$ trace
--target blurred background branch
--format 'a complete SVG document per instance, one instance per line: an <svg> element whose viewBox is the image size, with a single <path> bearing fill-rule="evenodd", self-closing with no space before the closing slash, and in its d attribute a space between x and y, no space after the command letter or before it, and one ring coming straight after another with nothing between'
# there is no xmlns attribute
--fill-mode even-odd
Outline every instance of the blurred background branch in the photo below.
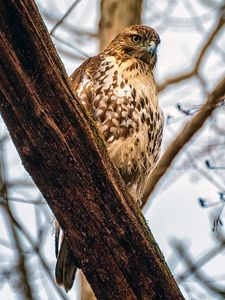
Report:
<svg viewBox="0 0 225 300"><path fill-rule="evenodd" d="M212 31L208 34L208 38L204 43L196 56L194 64L191 60L191 70L180 74L175 76L175 77L172 76L163 83L158 85L158 92L161 92L169 86L169 85L176 84L184 80L190 79L193 76L199 76L201 64L205 56L205 55L209 48L213 49L214 50L213 42L217 35L223 27L225 24L225 6L222 6L220 10L218 11L219 15L218 21L217 22L213 27ZM222 53L223 57L224 59L225 57L225 53Z"/></svg>
<svg viewBox="0 0 225 300"><path fill-rule="evenodd" d="M158 182L165 174L168 170L171 164L178 154L198 130L202 128L203 124L212 113L219 103L224 100L225 90L225 78L223 78L216 87L211 93L206 101L202 106L198 113L194 116L190 122L186 124L184 128L181 132L169 146L152 172L146 185L142 201L144 206L151 194L154 190Z"/></svg>

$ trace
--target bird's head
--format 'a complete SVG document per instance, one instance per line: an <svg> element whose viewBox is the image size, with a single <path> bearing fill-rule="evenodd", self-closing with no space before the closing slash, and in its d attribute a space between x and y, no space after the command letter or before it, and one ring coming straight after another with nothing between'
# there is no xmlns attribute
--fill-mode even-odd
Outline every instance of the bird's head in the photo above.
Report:
<svg viewBox="0 0 225 300"><path fill-rule="evenodd" d="M145 62L153 68L155 66L157 58L157 47L160 42L159 34L152 28L144 25L133 25L121 31L116 37L110 44L107 49L111 51L122 55L126 54L126 58L128 56L133 57L140 60Z"/></svg>

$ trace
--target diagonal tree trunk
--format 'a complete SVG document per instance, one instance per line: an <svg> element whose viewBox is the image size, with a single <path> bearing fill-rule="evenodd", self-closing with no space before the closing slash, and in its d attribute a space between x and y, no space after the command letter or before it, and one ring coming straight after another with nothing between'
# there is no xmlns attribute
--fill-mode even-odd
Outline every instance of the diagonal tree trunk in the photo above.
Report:
<svg viewBox="0 0 225 300"><path fill-rule="evenodd" d="M0 107L2 115L23 162L25 167L34 180L57 218L84 273L91 285L98 299L116 299L127 300L137 299L178 300L183 298L168 268L160 251L149 230L141 213L133 203L118 173L109 161L104 144L95 128L93 121L87 117L79 102L75 99L70 87L69 81L33 1L29 0L20 1L8 0L0 2Z"/></svg>

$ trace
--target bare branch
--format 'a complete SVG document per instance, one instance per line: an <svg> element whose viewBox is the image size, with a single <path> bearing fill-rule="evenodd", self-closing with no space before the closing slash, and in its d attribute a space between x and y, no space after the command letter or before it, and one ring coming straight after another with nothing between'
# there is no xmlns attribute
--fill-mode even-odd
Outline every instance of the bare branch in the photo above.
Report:
<svg viewBox="0 0 225 300"><path fill-rule="evenodd" d="M204 273L200 271L198 265L197 267L195 263L193 263L193 259L188 252L188 250L180 243L176 243L175 248L177 252L184 261L188 268L190 275L194 275L199 281L200 283L213 292L217 295L219 295L223 297L224 300L225 294L225 289L221 289L218 285L214 284Z"/></svg>
<svg viewBox="0 0 225 300"><path fill-rule="evenodd" d="M68 16L79 3L82 0L75 0L73 3L62 17L54 26L50 32L50 35L54 35L53 34L57 28L61 25Z"/></svg>
<svg viewBox="0 0 225 300"><path fill-rule="evenodd" d="M59 296L60 296L60 298L64 300L68 300L68 298L62 290L55 284L55 280L44 257L40 251L39 245L37 244L29 233L26 229L13 215L11 211L9 211L10 215L11 221L14 225L21 233L27 240L31 246L33 251L37 255L40 262L43 268L44 269L49 280Z"/></svg>
<svg viewBox="0 0 225 300"><path fill-rule="evenodd" d="M78 28L73 25L72 25L69 23L61 23L60 27L64 29L65 31L66 32L74 35L74 34L78 36L82 36L86 38L93 38L93 39L98 37L98 34L96 33L87 31L81 28ZM45 18L43 19L51 23L56 23L59 18L59 17L53 14L52 11L47 11L45 9L41 10L41 15Z"/></svg>
<svg viewBox="0 0 225 300"><path fill-rule="evenodd" d="M182 81L190 78L195 75L198 75L200 66L205 54L207 51L209 47L211 47L213 41L218 33L224 25L225 23L224 8L221 8L221 15L215 27L212 31L202 48L200 50L197 56L196 62L195 62L193 67L190 71L182 73L173 77L172 76L163 83L158 85L158 92L162 92L165 89L170 85L178 83Z"/></svg>
<svg viewBox="0 0 225 300"><path fill-rule="evenodd" d="M62 44L65 45L79 53L83 58L83 59L88 57L88 56L85 52L78 48L74 45L69 42L66 41L55 35L52 35L53 38L58 41Z"/></svg>

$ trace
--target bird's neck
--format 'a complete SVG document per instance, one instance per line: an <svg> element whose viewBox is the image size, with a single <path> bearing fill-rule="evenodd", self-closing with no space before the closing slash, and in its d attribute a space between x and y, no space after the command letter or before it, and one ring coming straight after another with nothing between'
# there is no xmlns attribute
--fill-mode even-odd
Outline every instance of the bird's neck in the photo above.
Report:
<svg viewBox="0 0 225 300"><path fill-rule="evenodd" d="M115 66L121 74L123 73L128 75L130 77L135 77L140 75L140 74L148 76L153 77L152 66L139 59L128 55L120 55L120 53L112 53L108 52L110 53L104 53L104 59L107 64L113 66Z"/></svg>

